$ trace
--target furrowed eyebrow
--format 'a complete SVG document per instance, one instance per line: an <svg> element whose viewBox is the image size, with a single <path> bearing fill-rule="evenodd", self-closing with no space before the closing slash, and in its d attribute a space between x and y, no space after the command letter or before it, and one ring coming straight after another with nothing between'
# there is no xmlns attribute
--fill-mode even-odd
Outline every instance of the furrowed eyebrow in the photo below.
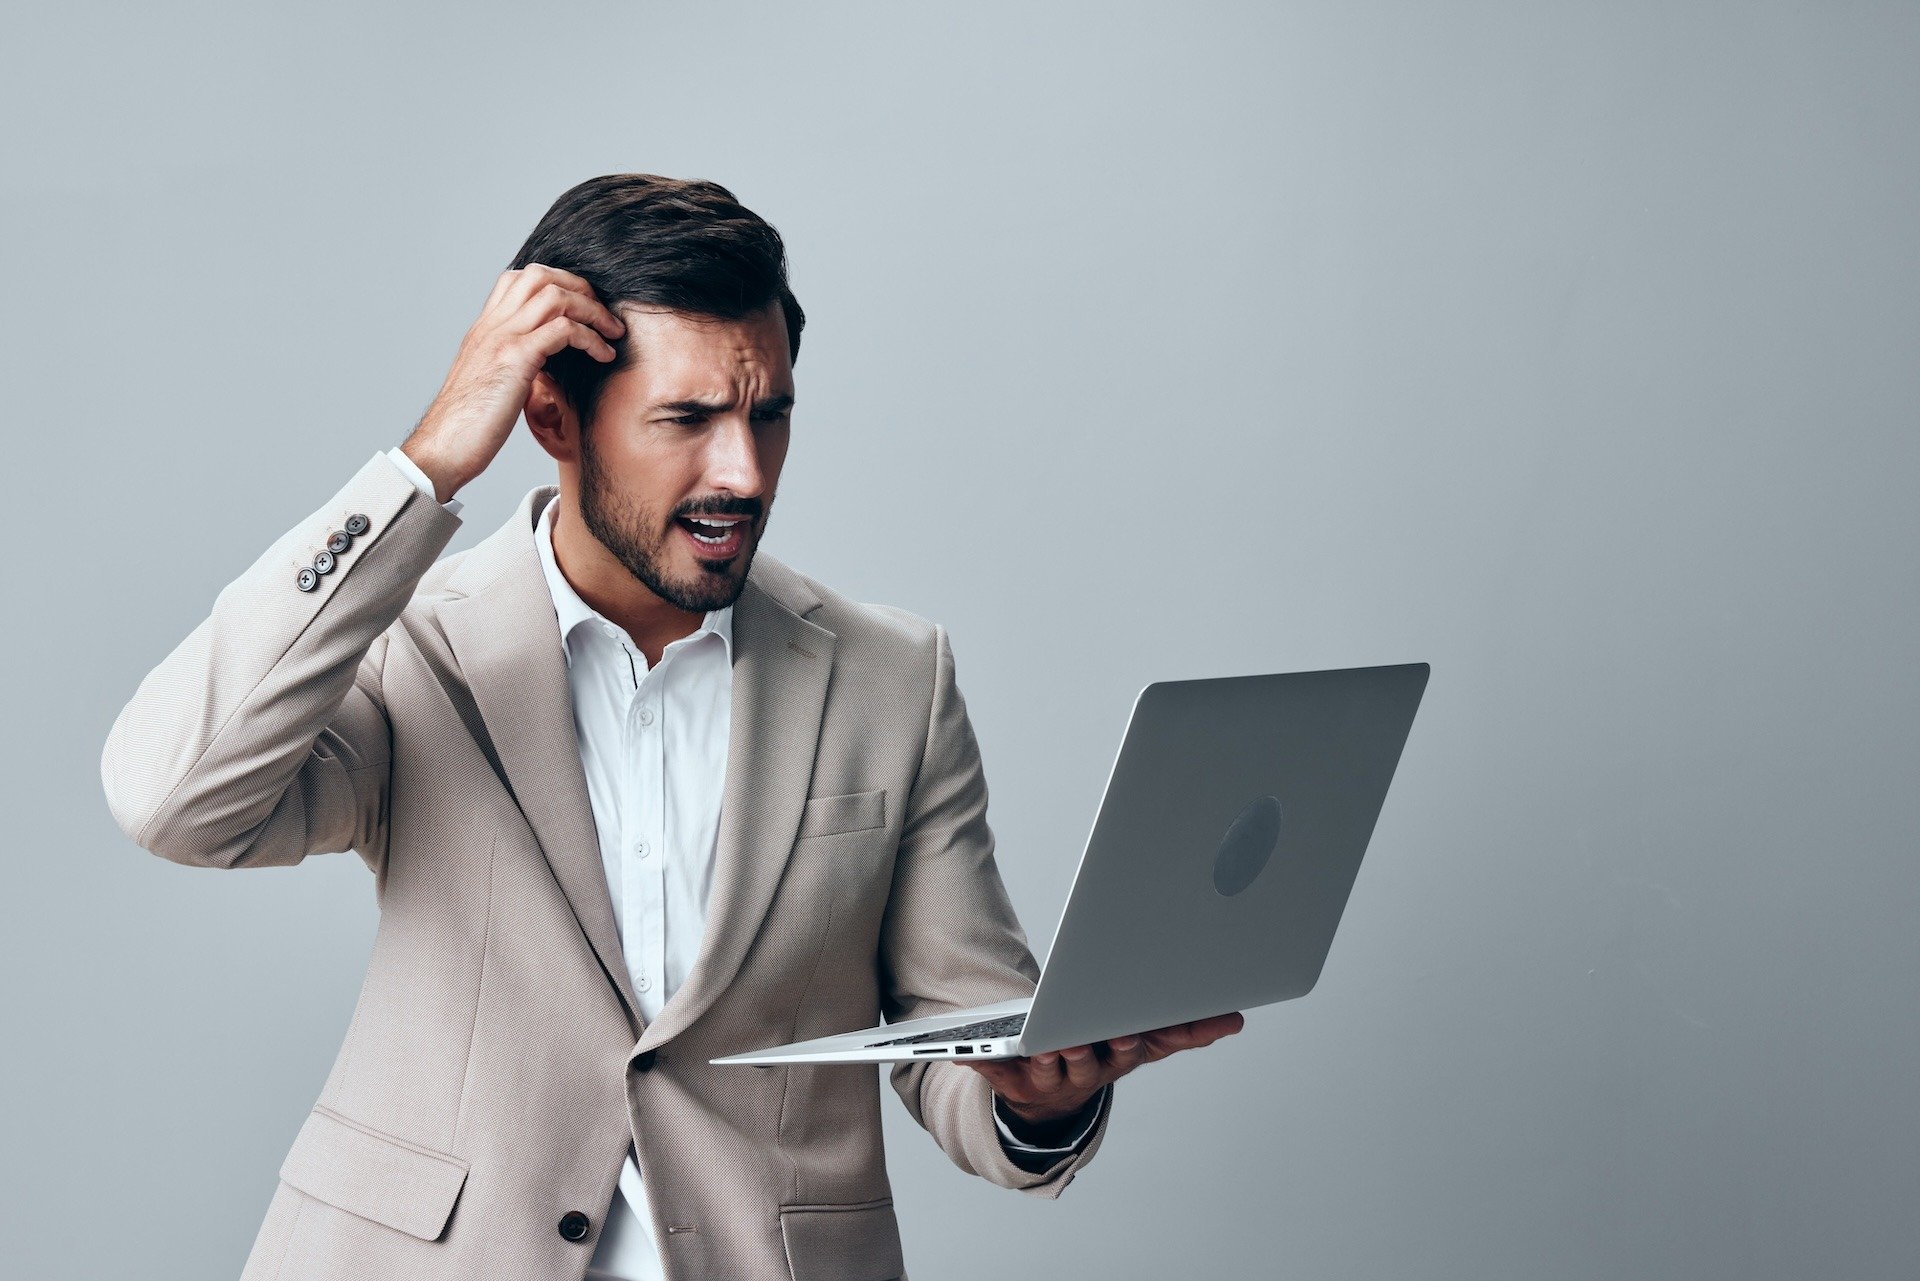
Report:
<svg viewBox="0 0 1920 1281"><path fill-rule="evenodd" d="M695 398L661 403L656 406L657 410L684 414L701 413L709 414L723 411L731 405L729 401L709 401ZM794 395L781 393L766 397L755 404L754 409L759 412L782 411L791 408L795 401Z"/></svg>

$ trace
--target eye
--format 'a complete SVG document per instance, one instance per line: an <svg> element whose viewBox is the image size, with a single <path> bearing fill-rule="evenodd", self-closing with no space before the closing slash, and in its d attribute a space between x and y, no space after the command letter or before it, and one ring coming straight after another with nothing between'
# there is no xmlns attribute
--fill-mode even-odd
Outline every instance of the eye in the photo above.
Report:
<svg viewBox="0 0 1920 1281"><path fill-rule="evenodd" d="M790 410L779 410L760 413L754 416L764 422L776 422L784 420L790 417Z"/></svg>

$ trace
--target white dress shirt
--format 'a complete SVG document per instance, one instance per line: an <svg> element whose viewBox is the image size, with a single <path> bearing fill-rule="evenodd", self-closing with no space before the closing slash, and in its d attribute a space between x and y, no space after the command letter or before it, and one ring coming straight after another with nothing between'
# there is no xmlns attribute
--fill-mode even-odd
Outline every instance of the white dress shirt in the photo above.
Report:
<svg viewBox="0 0 1920 1281"><path fill-rule="evenodd" d="M708 904L726 768L731 714L732 606L708 612L698 629L667 644L652 668L626 632L583 601L558 568L551 537L557 502L549 502L537 522L534 542L553 602L566 661L578 744L623 953L643 1018L650 1024L684 981L698 953ZM664 1274L648 1215L640 1171L630 1146L584 1281L663 1281ZM1058 1156L1077 1148L1092 1128L1091 1119L1071 1144L1038 1148L1016 1139L995 1109L1002 1142L1013 1151ZM434 496L433 484L397 446L387 456L427 495ZM459 500L448 500L446 510L457 514Z"/></svg>

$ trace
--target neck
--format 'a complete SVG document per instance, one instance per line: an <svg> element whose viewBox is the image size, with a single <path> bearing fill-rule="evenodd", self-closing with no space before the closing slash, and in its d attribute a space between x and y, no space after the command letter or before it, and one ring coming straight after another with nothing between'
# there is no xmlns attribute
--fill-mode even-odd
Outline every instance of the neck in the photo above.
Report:
<svg viewBox="0 0 1920 1281"><path fill-rule="evenodd" d="M704 612L691 612L678 608L649 590L591 534L581 519L574 495L564 489L556 497L552 537L556 566L583 601L626 632L651 666L656 666L666 645L699 629L705 618Z"/></svg>

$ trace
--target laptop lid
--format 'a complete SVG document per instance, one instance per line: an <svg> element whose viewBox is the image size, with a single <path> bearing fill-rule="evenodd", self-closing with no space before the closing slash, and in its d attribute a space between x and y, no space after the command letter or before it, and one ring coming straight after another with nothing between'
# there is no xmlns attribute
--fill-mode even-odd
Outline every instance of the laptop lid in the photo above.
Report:
<svg viewBox="0 0 1920 1281"><path fill-rule="evenodd" d="M1138 694L1021 1036L1021 1052L1028 1055L1295 998L1308 992L1318 979L1428 679L1428 663L1155 682Z"/></svg>

